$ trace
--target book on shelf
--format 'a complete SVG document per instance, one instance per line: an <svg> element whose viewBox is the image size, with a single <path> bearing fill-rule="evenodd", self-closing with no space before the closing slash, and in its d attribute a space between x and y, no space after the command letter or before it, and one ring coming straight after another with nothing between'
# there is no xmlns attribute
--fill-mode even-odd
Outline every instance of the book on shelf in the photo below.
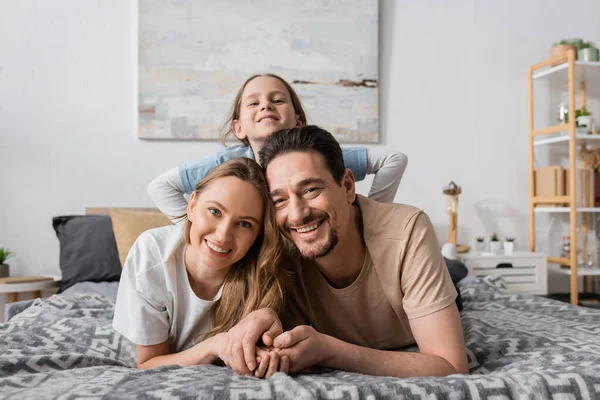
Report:
<svg viewBox="0 0 600 400"><path fill-rule="evenodd" d="M540 197L562 196L570 194L570 185L569 170L559 165L553 165L537 168L534 172L534 186L535 196ZM576 195L577 207L594 207L600 204L600 194L596 187L600 188L600 178L595 170L588 168L578 168L576 174ZM546 207L563 207L569 205L562 203L548 203L539 205Z"/></svg>

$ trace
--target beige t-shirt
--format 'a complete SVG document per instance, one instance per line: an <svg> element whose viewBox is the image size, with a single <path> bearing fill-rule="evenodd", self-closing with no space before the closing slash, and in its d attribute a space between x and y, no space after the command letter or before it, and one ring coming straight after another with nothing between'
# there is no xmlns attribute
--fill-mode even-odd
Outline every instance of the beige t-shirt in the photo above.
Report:
<svg viewBox="0 0 600 400"><path fill-rule="evenodd" d="M347 342L376 349L396 349L415 343L408 320L434 313L454 303L457 294L442 257L432 224L426 214L408 205L379 203L358 195L358 203L363 223L363 235L367 249L365 260L360 274L352 284L342 289L333 288L321 274L314 262L300 259L297 253L292 254L296 276L282 319L287 329L300 324L310 324L319 332L330 335Z"/></svg>

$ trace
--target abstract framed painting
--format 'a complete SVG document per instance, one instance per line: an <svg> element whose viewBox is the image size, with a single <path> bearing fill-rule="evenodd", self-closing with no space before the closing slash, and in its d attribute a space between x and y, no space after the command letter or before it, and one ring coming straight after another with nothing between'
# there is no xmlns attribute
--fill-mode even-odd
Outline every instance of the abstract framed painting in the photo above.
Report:
<svg viewBox="0 0 600 400"><path fill-rule="evenodd" d="M297 92L305 108L309 123L318 125L330 131L341 143L377 143L379 139L378 98L378 0L349 0L341 1L309 0L303 1L275 0L139 0L138 109L138 137L142 139L213 140L219 138L238 89L249 76L258 73L274 73L288 81Z"/></svg>

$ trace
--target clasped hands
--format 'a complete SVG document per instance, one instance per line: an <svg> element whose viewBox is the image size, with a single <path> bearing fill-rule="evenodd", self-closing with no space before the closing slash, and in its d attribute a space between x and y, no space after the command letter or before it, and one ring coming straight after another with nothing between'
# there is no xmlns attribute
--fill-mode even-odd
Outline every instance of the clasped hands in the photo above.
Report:
<svg viewBox="0 0 600 400"><path fill-rule="evenodd" d="M243 375L269 378L277 371L294 374L305 369L324 362L328 357L328 347L326 343L329 337L318 332L312 327L305 325L298 326L289 331L283 332L282 325L275 311L265 308L253 312L228 331L220 334L217 353L220 359L237 373ZM265 346L256 345L260 339Z"/></svg>

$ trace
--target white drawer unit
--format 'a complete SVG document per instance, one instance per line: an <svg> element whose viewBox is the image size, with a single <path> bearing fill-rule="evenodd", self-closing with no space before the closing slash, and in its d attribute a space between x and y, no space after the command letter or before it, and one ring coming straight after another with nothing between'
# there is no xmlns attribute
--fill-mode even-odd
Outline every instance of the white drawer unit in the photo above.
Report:
<svg viewBox="0 0 600 400"><path fill-rule="evenodd" d="M542 253L523 252L517 251L512 254L498 254L471 252L463 254L459 254L460 259L465 263L470 275L479 276L492 275L501 276L509 290L520 293L543 295L547 295L547 266L546 255Z"/></svg>

